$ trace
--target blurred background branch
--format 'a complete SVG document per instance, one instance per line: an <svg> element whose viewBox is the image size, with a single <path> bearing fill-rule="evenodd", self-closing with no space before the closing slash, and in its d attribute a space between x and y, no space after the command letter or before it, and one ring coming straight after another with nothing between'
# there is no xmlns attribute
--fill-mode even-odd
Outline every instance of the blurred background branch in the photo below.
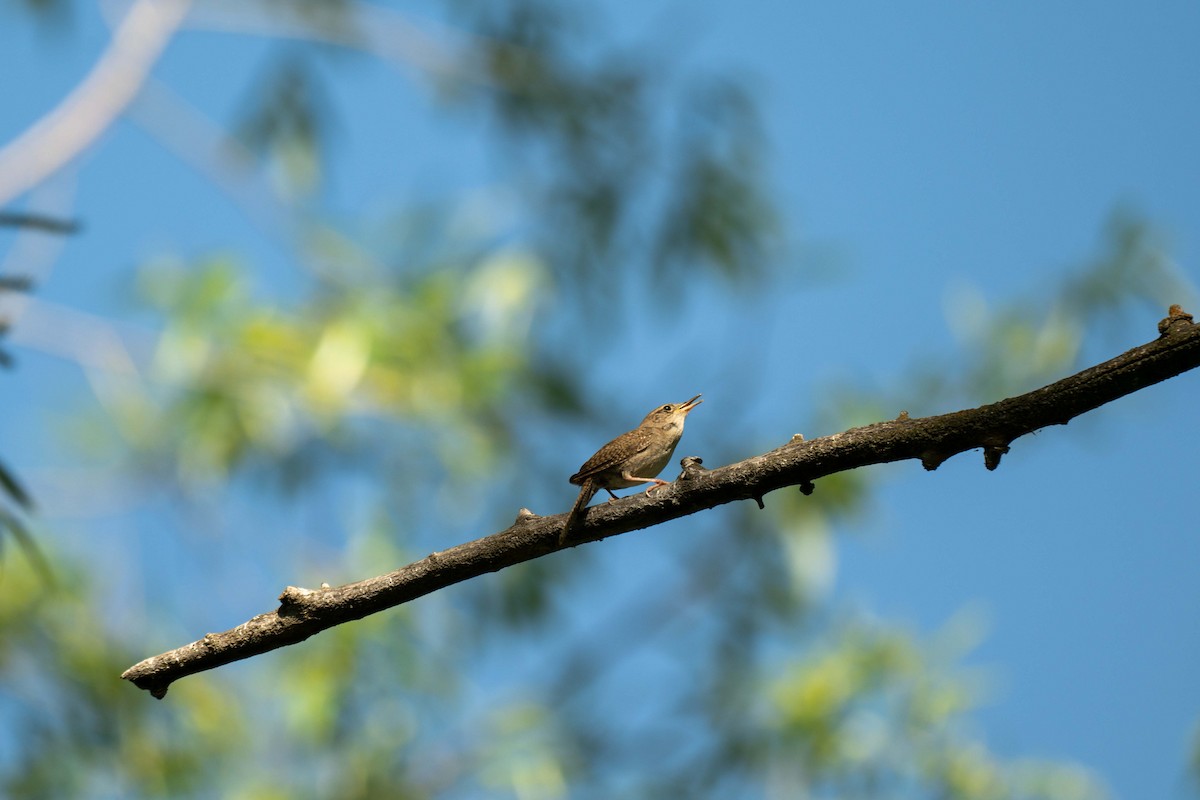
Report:
<svg viewBox="0 0 1200 800"><path fill-rule="evenodd" d="M56 108L0 149L0 207L44 181L94 143L132 100L186 13L189 5L188 0L136 0L114 33L109 47L90 73L62 101Z"/></svg>

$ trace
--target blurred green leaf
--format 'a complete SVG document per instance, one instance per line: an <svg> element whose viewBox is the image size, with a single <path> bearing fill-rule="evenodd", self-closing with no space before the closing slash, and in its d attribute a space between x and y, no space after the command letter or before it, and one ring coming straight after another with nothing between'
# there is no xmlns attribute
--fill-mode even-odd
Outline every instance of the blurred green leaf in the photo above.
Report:
<svg viewBox="0 0 1200 800"><path fill-rule="evenodd" d="M322 150L327 147L334 114L312 72L299 58L286 58L272 62L269 74L253 92L247 111L236 125L236 136L247 151L256 154L266 165L280 195L289 199L310 195L319 188L323 178ZM306 14L322 7L322 3L290 3ZM334 12L332 19L344 19L340 12ZM323 24L319 19L313 19L314 24Z"/></svg>

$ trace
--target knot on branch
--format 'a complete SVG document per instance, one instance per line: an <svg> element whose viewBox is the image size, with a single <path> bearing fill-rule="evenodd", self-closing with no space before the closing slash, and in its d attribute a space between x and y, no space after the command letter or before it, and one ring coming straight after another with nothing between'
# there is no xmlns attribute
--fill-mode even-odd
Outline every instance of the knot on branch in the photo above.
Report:
<svg viewBox="0 0 1200 800"><path fill-rule="evenodd" d="M278 599L281 605L281 611L303 607L311 597L331 588L328 583L322 583L318 590L313 590L300 587L290 586L286 587L280 595Z"/></svg>
<svg viewBox="0 0 1200 800"><path fill-rule="evenodd" d="M798 486L800 492L805 496L811 496L815 490L815 485L810 479L803 479Z"/></svg>
<svg viewBox="0 0 1200 800"><path fill-rule="evenodd" d="M925 470L930 471L934 471L953 454L939 451L927 451L920 455L921 463Z"/></svg>
<svg viewBox="0 0 1200 800"><path fill-rule="evenodd" d="M702 474L709 471L702 466L702 458L694 456L688 456L681 460L682 471L678 480L683 481L693 480Z"/></svg>
<svg viewBox="0 0 1200 800"><path fill-rule="evenodd" d="M1010 449L1007 444L994 444L985 446L984 451L984 458L985 466L989 471L993 471L999 466L1002 456L1008 453Z"/></svg>
<svg viewBox="0 0 1200 800"><path fill-rule="evenodd" d="M1190 326L1193 322L1193 316L1182 309L1181 305L1177 304L1172 304L1168 310L1168 316L1158 322L1158 329L1161 335L1166 336L1177 324L1181 329L1185 325Z"/></svg>
<svg viewBox="0 0 1200 800"><path fill-rule="evenodd" d="M525 525L542 518L527 508L523 507L519 509L519 510L514 523L515 526Z"/></svg>

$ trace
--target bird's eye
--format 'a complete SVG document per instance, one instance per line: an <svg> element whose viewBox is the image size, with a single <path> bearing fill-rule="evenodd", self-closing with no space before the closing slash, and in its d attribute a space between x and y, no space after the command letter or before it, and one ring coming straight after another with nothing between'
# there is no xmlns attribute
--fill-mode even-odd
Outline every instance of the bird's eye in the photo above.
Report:
<svg viewBox="0 0 1200 800"><path fill-rule="evenodd" d="M669 413L673 411L673 406L670 404L668 404L663 406L661 410L665 412Z"/></svg>

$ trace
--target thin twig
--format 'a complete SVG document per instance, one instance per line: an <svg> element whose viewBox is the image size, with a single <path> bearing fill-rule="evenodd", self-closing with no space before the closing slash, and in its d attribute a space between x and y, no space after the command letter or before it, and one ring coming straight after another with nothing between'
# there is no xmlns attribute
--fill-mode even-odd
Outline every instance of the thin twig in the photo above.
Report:
<svg viewBox="0 0 1200 800"><path fill-rule="evenodd" d="M15 227L55 234L74 234L80 230L80 223L76 220L58 218L43 214L28 212L0 212L0 227Z"/></svg>

